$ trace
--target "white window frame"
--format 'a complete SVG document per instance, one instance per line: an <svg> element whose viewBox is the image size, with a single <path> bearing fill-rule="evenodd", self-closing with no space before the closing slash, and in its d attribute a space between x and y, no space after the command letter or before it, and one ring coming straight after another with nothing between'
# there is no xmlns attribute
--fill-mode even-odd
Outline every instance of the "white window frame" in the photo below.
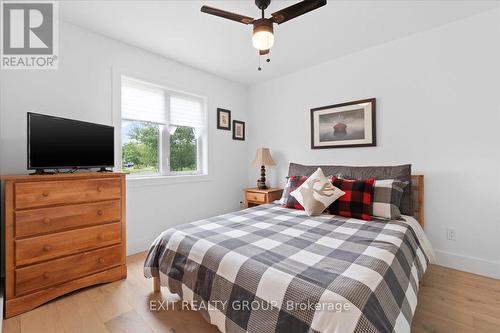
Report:
<svg viewBox="0 0 500 333"><path fill-rule="evenodd" d="M165 103L168 120L170 117L170 104L169 97L173 95L193 99L201 101L203 122L202 133L197 140L197 171L170 171L170 135L167 125L160 125L159 160L159 172L148 174L129 174L128 179L140 179L149 181L143 185L155 185L162 182L158 182L158 178L169 182L202 181L208 180L208 135L207 98L198 94L187 92L177 89L170 88L164 85L156 83L161 80L147 79L137 75L126 73L122 70L113 69L113 123L115 127L115 171L122 171L122 119L121 104L122 82L122 78L127 78L160 88L165 91Z"/></svg>

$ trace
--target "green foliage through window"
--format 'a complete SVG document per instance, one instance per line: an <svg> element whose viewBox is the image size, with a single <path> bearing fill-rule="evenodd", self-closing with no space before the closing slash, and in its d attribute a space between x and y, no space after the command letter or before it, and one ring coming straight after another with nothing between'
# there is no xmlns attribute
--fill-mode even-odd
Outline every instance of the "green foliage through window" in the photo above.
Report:
<svg viewBox="0 0 500 333"><path fill-rule="evenodd" d="M122 167L125 172L136 173L157 173L159 170L158 155L159 157L159 139L160 135L159 130L159 125L150 123L133 121L135 122L125 121L122 129L123 133L122 162Z"/></svg>
<svg viewBox="0 0 500 333"><path fill-rule="evenodd" d="M122 167L123 171L136 174L140 173L145 174L159 173L159 159L160 153L159 149L160 135L160 125L151 123L135 121L130 121L124 120L122 127ZM170 135L170 171L175 172L189 172L197 170L197 140L195 136L194 128L188 127L178 127L173 135Z"/></svg>
<svg viewBox="0 0 500 333"><path fill-rule="evenodd" d="M170 136L170 169L175 172L184 171L197 171L197 141L195 137L194 129L190 127L178 127L173 135Z"/></svg>

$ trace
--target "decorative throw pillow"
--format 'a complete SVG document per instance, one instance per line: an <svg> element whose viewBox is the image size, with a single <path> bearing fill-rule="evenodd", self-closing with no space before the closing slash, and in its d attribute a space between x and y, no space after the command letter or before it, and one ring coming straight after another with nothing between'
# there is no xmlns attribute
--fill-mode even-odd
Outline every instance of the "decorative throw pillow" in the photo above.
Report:
<svg viewBox="0 0 500 333"><path fill-rule="evenodd" d="M309 216L315 216L319 215L332 203L340 197L344 195L345 193L334 186L329 179L325 177L321 168L318 168L302 185L290 193L290 196L294 197L303 208Z"/></svg>
<svg viewBox="0 0 500 333"><path fill-rule="evenodd" d="M302 185L308 178L307 176L290 176L288 181L289 185L288 194L286 198L284 198L284 202L283 207L288 208L292 208L302 210L304 210L304 208L294 197L290 195L290 193Z"/></svg>
<svg viewBox="0 0 500 333"><path fill-rule="evenodd" d="M372 216L393 220L401 218L401 213L399 208L404 191L404 189L409 183L392 179L388 179L386 180L375 180L374 187L372 209Z"/></svg>
<svg viewBox="0 0 500 333"><path fill-rule="evenodd" d="M290 195L291 190L290 189L290 177L286 177L286 184L283 190L282 195L279 201L279 202L281 205L285 205L287 202ZM344 174L339 173L337 174L328 176L327 178L330 179L334 176L338 178L345 179L353 179L344 175Z"/></svg>
<svg viewBox="0 0 500 333"><path fill-rule="evenodd" d="M333 176L331 180L333 185L346 193L346 194L330 205L328 209L331 214L362 219L370 222L372 209L371 209L373 190L375 179L371 178L366 180L350 180L340 179Z"/></svg>
<svg viewBox="0 0 500 333"><path fill-rule="evenodd" d="M279 201L280 204L283 205L286 203L288 198L290 194L290 177L286 177L286 184L283 190L282 195Z"/></svg>

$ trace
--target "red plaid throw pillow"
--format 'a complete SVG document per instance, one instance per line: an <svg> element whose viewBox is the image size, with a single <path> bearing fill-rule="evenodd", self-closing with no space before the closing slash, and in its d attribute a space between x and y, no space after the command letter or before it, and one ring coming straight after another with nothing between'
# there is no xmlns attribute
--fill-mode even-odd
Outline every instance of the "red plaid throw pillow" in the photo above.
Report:
<svg viewBox="0 0 500 333"><path fill-rule="evenodd" d="M351 180L341 179L334 176L331 179L334 186L345 192L345 194L329 206L328 209L331 214L347 217L357 218L369 221L371 220L371 207L373 194L373 190L375 179L371 178L366 180Z"/></svg>
<svg viewBox="0 0 500 333"><path fill-rule="evenodd" d="M308 178L307 176L290 176L289 179L289 186L288 195L285 202L284 201L283 207L287 208L291 208L300 210L304 210L304 207L291 195L289 194L292 192L303 184Z"/></svg>

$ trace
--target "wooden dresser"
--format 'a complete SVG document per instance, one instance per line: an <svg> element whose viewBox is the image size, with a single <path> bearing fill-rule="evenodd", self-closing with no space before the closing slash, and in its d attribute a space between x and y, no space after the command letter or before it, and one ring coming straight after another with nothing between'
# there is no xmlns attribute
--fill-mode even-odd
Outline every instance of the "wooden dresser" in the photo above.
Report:
<svg viewBox="0 0 500 333"><path fill-rule="evenodd" d="M5 186L5 207L4 211L5 237L5 317L10 317L30 310L54 298L83 287L125 278L127 274L126 265L125 210L125 173L75 173L71 174L10 176L0 177Z"/></svg>

